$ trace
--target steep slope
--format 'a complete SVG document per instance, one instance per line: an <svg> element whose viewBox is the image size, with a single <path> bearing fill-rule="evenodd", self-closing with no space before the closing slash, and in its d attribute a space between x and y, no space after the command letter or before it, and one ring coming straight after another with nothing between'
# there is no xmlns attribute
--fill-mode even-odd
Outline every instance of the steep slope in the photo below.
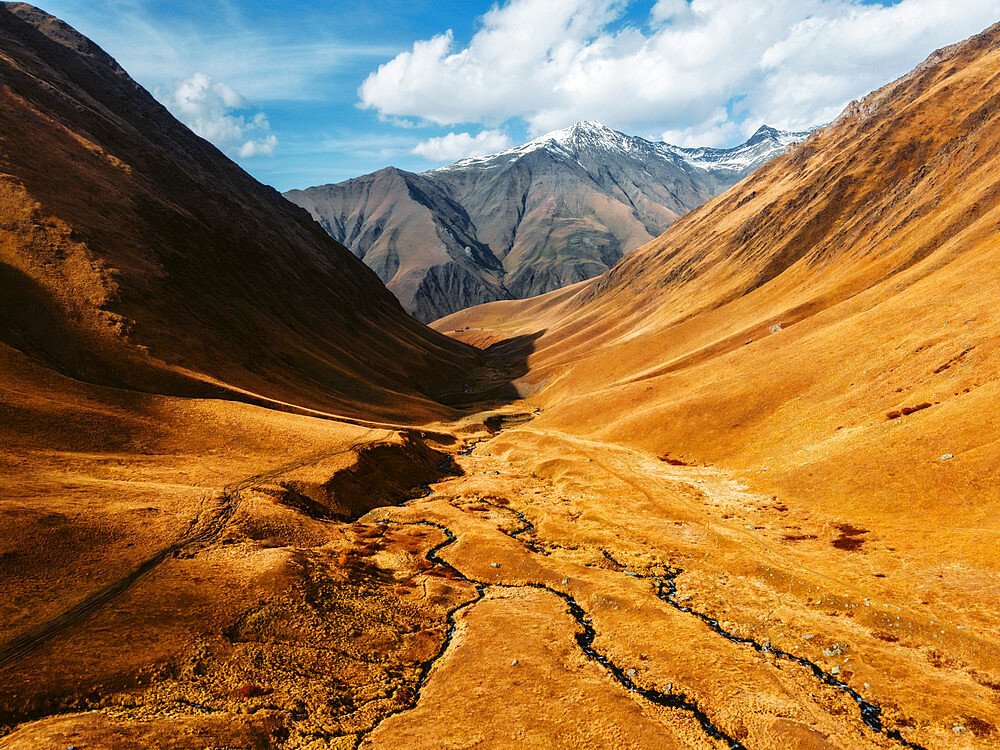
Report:
<svg viewBox="0 0 1000 750"><path fill-rule="evenodd" d="M927 747L992 746L999 708L996 642L1000 641L995 582L1000 566L994 549L1000 528L994 477L1000 428L995 405L1000 393L1000 312L996 293L1000 279L1000 154L1000 28L999 24L965 42L937 52L910 74L851 105L841 117L709 204L691 213L600 278L530 301L493 303L439 320L435 326L476 343L531 334L536 347L521 387L543 411L533 424L535 455L543 455L546 433L622 443L675 464L725 476L731 490L699 501L731 538L745 537L747 546L797 562L767 568L776 607L787 607L801 565L824 579L805 590L808 608L828 614L835 641L852 644L851 665L873 664L882 642L893 646L880 663L873 693L941 724L939 734L905 735ZM864 608L881 601L895 612L887 624L865 618ZM959 675L969 687L957 694L942 686ZM715 617L739 620L739 614L718 603ZM510 448L512 461L528 453ZM732 546L707 549L714 557Z"/></svg>
<svg viewBox="0 0 1000 750"><path fill-rule="evenodd" d="M243 398L273 399L340 413L427 415L438 409L431 398L450 388L478 362L475 353L430 331L408 317L374 274L312 222L306 213L254 179L177 121L98 47L59 21L21 2L0 5L0 206L0 280L7 303L0 310L1 340L79 379L155 392L199 395L244 393Z"/></svg>
<svg viewBox="0 0 1000 750"><path fill-rule="evenodd" d="M464 300L468 305L511 297L503 285L503 266L488 247L477 240L475 227L464 209L434 179L392 168L387 169L340 184L335 191L319 189L289 192L286 196L308 210L331 236L345 243L388 284L405 308L427 321L459 309L448 304L448 300Z"/></svg>
<svg viewBox="0 0 1000 750"><path fill-rule="evenodd" d="M497 154L467 159L420 175L389 169L342 183L287 192L286 197L308 209L333 237L347 245L377 272L412 314L425 322L480 302L534 296L603 273L626 253L653 238L683 214L734 183L803 135L763 128L744 144L732 149L683 149L623 134L595 122L582 122Z"/></svg>
<svg viewBox="0 0 1000 750"><path fill-rule="evenodd" d="M757 171L749 179L676 223L662 236L631 254L601 278L530 301L497 303L466 311L435 323L440 330L482 327L482 335L543 331L533 359L535 373L560 373L545 393L565 414L574 400L590 403L596 389L661 389L683 402L696 395L675 387L680 374L695 370L711 379L730 376L731 368L774 372L777 350L811 372L808 383L837 376L819 357L820 350L870 363L870 373L893 361L890 369L902 368L907 345L893 344L894 355L882 350L886 340L928 338L915 359L940 357L961 343L956 355L973 344L980 353L963 355L962 369L992 374L989 338L994 313L985 314L997 243L998 198L993 141L999 84L995 28L966 42L935 53L914 72L851 105L837 121ZM657 429L646 436L653 441L676 428L713 447L712 459L737 450L736 436L753 434L758 443L760 422L775 407L787 412L786 392L767 389L757 375L738 390L763 402L753 424L723 425L709 412L687 414L706 423ZM881 419L901 397L894 388L882 394L870 377L851 379L878 406L870 416ZM936 373L937 365L898 393L938 391L956 374L952 365ZM654 416L623 411L622 425ZM850 338L848 330L884 331L876 337ZM928 296L924 304L910 307L917 289ZM590 362L593 367L574 368L575 361ZM712 363L725 363L725 369L712 371ZM494 319L505 323L491 334Z"/></svg>
<svg viewBox="0 0 1000 750"><path fill-rule="evenodd" d="M372 574L372 538L350 522L374 506L400 504L416 487L445 473L436 420L456 413L436 399L476 378L481 355L410 319L375 275L296 207L253 179L175 120L99 48L60 21L24 3L2 3L0 19L0 747L305 747L340 723L349 737L369 728L393 707L373 708L370 691L390 695L418 679L422 650L439 648L457 592L435 597L402 596L405 573ZM394 570L418 574L431 541L405 535L392 551ZM211 716L177 717L181 705L212 705ZM182 672L195 678L177 693L169 687ZM208 649L222 661L190 668ZM102 712L113 703L125 713Z"/></svg>

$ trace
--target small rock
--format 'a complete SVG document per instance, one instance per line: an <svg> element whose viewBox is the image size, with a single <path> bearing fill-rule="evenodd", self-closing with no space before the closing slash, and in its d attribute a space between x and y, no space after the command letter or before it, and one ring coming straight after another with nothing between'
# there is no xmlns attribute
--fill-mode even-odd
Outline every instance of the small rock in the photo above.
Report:
<svg viewBox="0 0 1000 750"><path fill-rule="evenodd" d="M848 648L847 644L835 643L829 648L824 648L822 652L824 656L830 657L842 655Z"/></svg>
<svg viewBox="0 0 1000 750"><path fill-rule="evenodd" d="M626 675L630 677L634 677L637 673L635 668L630 668L626 671Z"/></svg>
<svg viewBox="0 0 1000 750"><path fill-rule="evenodd" d="M750 530L754 530L757 528L753 525L749 525L749 524L745 526L746 529Z"/></svg>
<svg viewBox="0 0 1000 750"><path fill-rule="evenodd" d="M562 585L568 585L569 581L569 579L567 578L563 578L562 581Z"/></svg>
<svg viewBox="0 0 1000 750"><path fill-rule="evenodd" d="M511 663L512 666L519 664L517 659L513 659Z"/></svg>
<svg viewBox="0 0 1000 750"><path fill-rule="evenodd" d="M835 675L839 675L841 672L841 668L838 666L834 666L831 670L831 674Z"/></svg>
<svg viewBox="0 0 1000 750"><path fill-rule="evenodd" d="M967 731L965 727L956 725L957 726L953 726L953 732L956 734L961 734Z"/></svg>
<svg viewBox="0 0 1000 750"><path fill-rule="evenodd" d="M864 682L863 687L865 690L869 690L871 689L871 685L869 683L865 683Z"/></svg>
<svg viewBox="0 0 1000 750"><path fill-rule="evenodd" d="M499 568L500 566L500 564L496 562L493 562L492 561L491 566L495 568Z"/></svg>
<svg viewBox="0 0 1000 750"><path fill-rule="evenodd" d="M672 683L668 683L664 685L664 690L667 692L671 692L673 687Z"/></svg>
<svg viewBox="0 0 1000 750"><path fill-rule="evenodd" d="M769 330L769 332L773 334L778 332L782 330L782 324L780 323L775 323Z"/></svg>
<svg viewBox="0 0 1000 750"><path fill-rule="evenodd" d="M944 454L939 458L939 462L944 462L950 460L954 458L953 454L947 453L945 454Z"/></svg>
<svg viewBox="0 0 1000 750"><path fill-rule="evenodd" d="M806 634L801 636L802 639L807 640L813 639L816 636L813 634Z"/></svg>

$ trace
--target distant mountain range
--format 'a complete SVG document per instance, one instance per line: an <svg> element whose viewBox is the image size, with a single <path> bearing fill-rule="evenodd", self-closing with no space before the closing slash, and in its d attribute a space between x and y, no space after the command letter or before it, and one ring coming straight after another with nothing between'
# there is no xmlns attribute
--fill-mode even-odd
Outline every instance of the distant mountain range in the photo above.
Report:
<svg viewBox="0 0 1000 750"><path fill-rule="evenodd" d="M661 234L676 219L732 185L806 135L762 127L744 143L730 149L684 148L624 134L590 120L542 136L520 146L492 155L464 159L452 165L418 174L390 168L340 183L287 192L284 196L308 210L333 238L346 245L378 274L411 314L425 322L483 302L535 296L603 273L625 254Z"/></svg>

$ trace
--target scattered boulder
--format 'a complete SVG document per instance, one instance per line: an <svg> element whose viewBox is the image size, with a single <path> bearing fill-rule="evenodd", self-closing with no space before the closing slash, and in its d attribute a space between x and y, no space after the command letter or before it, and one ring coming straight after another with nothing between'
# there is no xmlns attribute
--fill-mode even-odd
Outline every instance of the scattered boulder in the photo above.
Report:
<svg viewBox="0 0 1000 750"><path fill-rule="evenodd" d="M946 453L941 456L938 460L940 461L938 462L945 462L954 458L954 454Z"/></svg>
<svg viewBox="0 0 1000 750"><path fill-rule="evenodd" d="M778 332L782 330L782 325L780 322L771 326L769 330L770 333L773 334Z"/></svg>
<svg viewBox="0 0 1000 750"><path fill-rule="evenodd" d="M929 402L924 402L911 406L904 406L897 410L892 410L886 413L886 419L891 420L900 418L902 416L907 416L914 413L931 407L933 405Z"/></svg>

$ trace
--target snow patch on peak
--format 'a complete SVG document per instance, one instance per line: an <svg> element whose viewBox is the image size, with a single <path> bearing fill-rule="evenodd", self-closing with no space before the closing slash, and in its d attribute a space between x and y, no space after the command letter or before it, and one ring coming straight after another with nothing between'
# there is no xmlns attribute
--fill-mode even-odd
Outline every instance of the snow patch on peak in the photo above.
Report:
<svg viewBox="0 0 1000 750"><path fill-rule="evenodd" d="M692 166L712 172L721 173L725 172L747 174L784 151L791 144L802 141L817 128L798 132L782 131L763 124L753 135L740 145L726 149L702 147L698 148L684 148L665 143L661 144L663 148L675 154Z"/></svg>
<svg viewBox="0 0 1000 750"><path fill-rule="evenodd" d="M490 155L466 158L451 165L432 170L434 172L459 169L470 167L491 168L505 166L530 153L541 150L577 159L580 152L626 154L638 151L658 151L657 144L616 131L597 121L588 120L575 123L568 127L552 131L537 137L520 146Z"/></svg>

